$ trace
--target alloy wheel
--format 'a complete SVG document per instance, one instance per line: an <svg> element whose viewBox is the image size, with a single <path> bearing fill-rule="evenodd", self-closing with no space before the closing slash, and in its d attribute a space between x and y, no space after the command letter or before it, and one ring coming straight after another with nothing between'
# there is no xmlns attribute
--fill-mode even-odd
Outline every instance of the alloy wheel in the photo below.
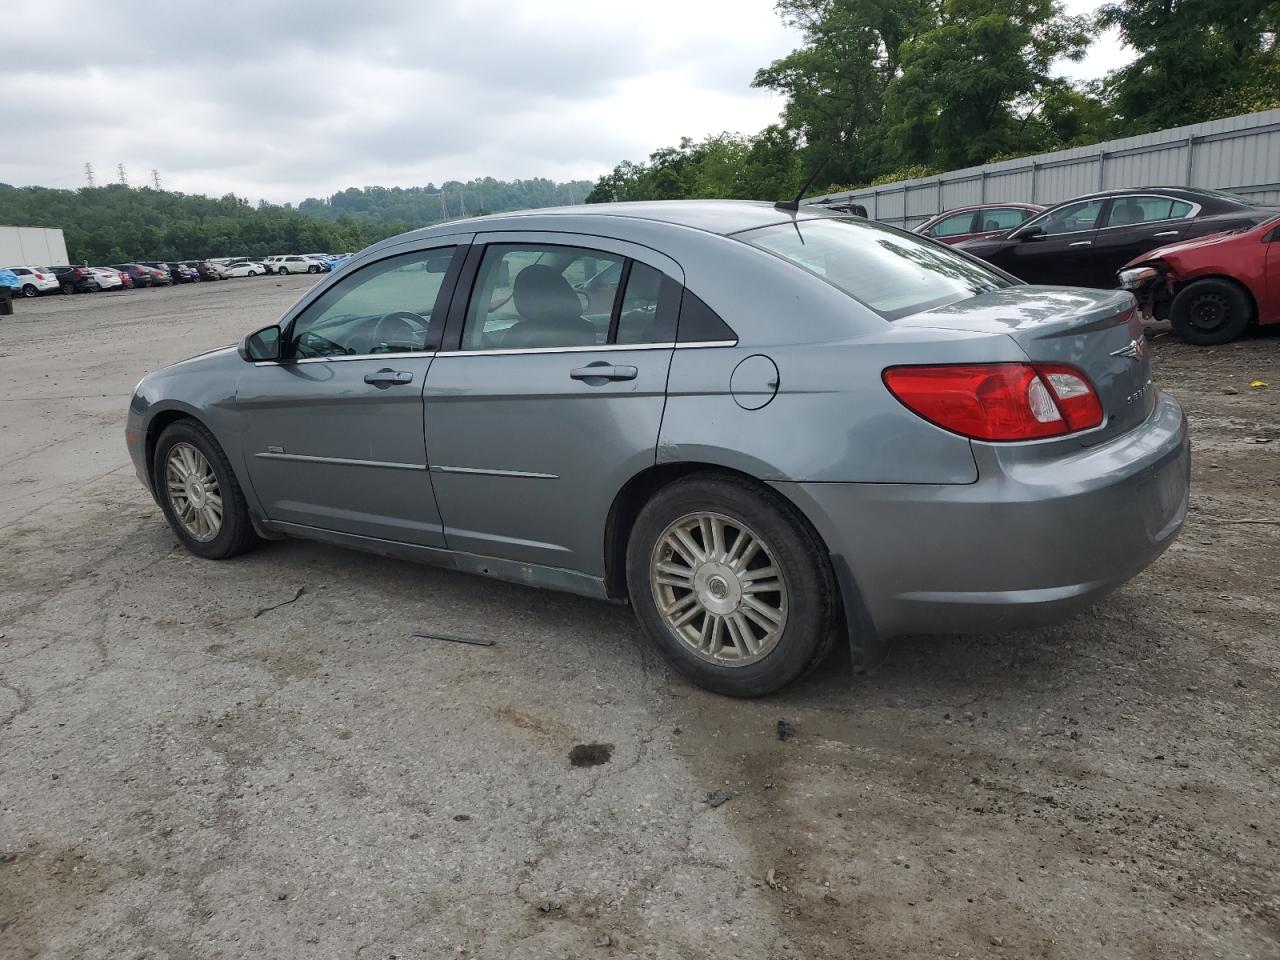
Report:
<svg viewBox="0 0 1280 960"><path fill-rule="evenodd" d="M191 444L181 442L174 445L167 454L165 470L166 493L175 517L189 536L200 542L207 542L217 538L222 526L223 503L218 480L209 461L200 450Z"/></svg>
<svg viewBox="0 0 1280 960"><path fill-rule="evenodd" d="M650 561L650 584L657 610L669 632L699 657L721 666L742 666L761 660L777 646L786 626L788 615L788 592L784 575L769 544L742 522L718 513L700 512L684 516L671 523L657 540Z"/></svg>

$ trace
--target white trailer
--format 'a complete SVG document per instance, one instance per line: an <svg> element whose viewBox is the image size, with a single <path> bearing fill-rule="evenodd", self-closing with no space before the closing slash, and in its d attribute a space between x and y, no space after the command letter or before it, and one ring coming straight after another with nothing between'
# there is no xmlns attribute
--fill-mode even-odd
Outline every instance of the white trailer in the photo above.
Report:
<svg viewBox="0 0 1280 960"><path fill-rule="evenodd" d="M51 266L68 264L69 260L62 229L26 226L0 226L0 267L21 266Z"/></svg>

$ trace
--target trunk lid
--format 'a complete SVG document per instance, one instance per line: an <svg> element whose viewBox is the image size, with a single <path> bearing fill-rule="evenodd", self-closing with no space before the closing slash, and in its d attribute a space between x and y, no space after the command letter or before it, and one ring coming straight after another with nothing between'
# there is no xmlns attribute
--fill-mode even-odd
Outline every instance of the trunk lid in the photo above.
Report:
<svg viewBox="0 0 1280 960"><path fill-rule="evenodd" d="M1103 406L1103 425L1072 438L1087 446L1108 440L1142 423L1155 407L1155 391L1151 382L1148 350L1133 296L1125 291L1019 285L992 291L895 321L895 326L903 326L1004 334L1013 339L1032 362L1069 364L1087 374Z"/></svg>

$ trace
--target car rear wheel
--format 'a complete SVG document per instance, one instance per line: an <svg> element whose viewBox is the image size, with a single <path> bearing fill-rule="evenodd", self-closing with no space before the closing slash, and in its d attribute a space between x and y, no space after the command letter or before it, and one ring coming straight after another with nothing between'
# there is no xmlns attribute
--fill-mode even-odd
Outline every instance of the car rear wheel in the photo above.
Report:
<svg viewBox="0 0 1280 960"><path fill-rule="evenodd" d="M69 283L62 283L60 286L60 290L63 295L70 295L74 293L74 286Z"/></svg>
<svg viewBox="0 0 1280 960"><path fill-rule="evenodd" d="M37 296L39 292L35 286L31 284L24 284L21 289L21 292L24 297L31 298Z"/></svg>
<svg viewBox="0 0 1280 960"><path fill-rule="evenodd" d="M180 420L163 430L156 447L152 470L153 484L165 516L174 532L189 551L206 559L228 559L250 548L258 542L240 486L221 447L205 427L194 420Z"/></svg>
<svg viewBox="0 0 1280 960"><path fill-rule="evenodd" d="M627 546L627 581L631 601L643 628L672 666L696 684L722 694L745 697L759 696L777 690L818 664L830 651L836 614L835 584L824 546L803 516L785 501L751 481L734 476L707 474L682 479L659 491L639 513Z"/></svg>
<svg viewBox="0 0 1280 960"><path fill-rule="evenodd" d="M1227 343L1243 335L1252 316L1252 304L1242 289L1230 281L1215 279L1204 279L1189 284L1178 293L1171 304L1170 319L1173 330L1183 340L1194 345L1208 346Z"/></svg>

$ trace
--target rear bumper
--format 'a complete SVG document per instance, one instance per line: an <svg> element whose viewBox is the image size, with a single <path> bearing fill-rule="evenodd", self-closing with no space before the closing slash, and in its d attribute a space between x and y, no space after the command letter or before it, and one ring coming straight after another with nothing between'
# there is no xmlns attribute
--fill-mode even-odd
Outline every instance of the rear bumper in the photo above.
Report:
<svg viewBox="0 0 1280 960"><path fill-rule="evenodd" d="M1173 542L1185 518L1189 493L1190 449L1185 417L1175 400L1162 394L1145 423L1112 441L1038 463L1009 462L994 445L974 445L980 480L966 485L775 483L775 487L799 506L823 536L831 553L849 566L870 619L881 634L997 631L1053 623L1083 610L1149 566Z"/></svg>

